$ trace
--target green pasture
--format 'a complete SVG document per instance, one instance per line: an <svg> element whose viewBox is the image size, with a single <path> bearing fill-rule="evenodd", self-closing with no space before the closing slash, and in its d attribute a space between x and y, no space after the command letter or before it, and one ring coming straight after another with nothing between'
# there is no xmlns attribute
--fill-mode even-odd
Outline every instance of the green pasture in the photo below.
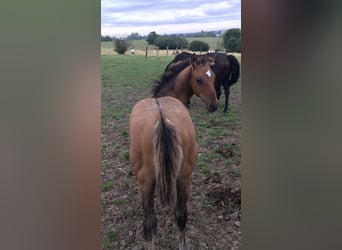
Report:
<svg viewBox="0 0 342 250"><path fill-rule="evenodd" d="M153 85L153 81L160 78L167 64L171 61L173 57L148 57L133 55L110 55L101 57L102 65L102 127L108 129L108 133L116 133L123 141L115 141L117 153L126 161L129 157L128 153L128 124L129 114L134 104L140 100L150 96L150 90ZM231 87L231 94L229 112L223 114L222 109L224 105L224 93L219 101L220 103L219 111L212 113L208 113L199 98L195 96L192 97L191 102L190 113L196 126L198 137L198 142L202 152L198 159L198 164L204 168L203 173L209 173L211 163L224 162L227 166L231 163L239 164L240 160L240 149L239 136L241 124L240 101L240 88L241 84L240 81Z"/></svg>
<svg viewBox="0 0 342 250"><path fill-rule="evenodd" d="M189 44L193 41L195 40L204 42L208 44L210 50L220 49L224 48L221 45L222 41L222 37L186 37L187 41L188 39Z"/></svg>
<svg viewBox="0 0 342 250"><path fill-rule="evenodd" d="M193 41L195 40L202 41L208 44L210 49L210 50L221 49L222 49L221 42L222 44L222 37L188 37L184 38L187 39L189 43L189 44ZM149 45L146 41L147 40L132 40L131 43L130 49L134 49L140 51L141 56L148 46L148 50L154 50L157 48L153 45ZM101 48L102 54L113 54L114 45L113 42L101 42ZM129 50L125 53L129 54Z"/></svg>

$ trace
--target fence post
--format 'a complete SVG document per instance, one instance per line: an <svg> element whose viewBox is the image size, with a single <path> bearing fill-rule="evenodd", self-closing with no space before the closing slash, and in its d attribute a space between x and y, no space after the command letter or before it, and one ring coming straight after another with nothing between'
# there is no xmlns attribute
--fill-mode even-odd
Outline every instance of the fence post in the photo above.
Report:
<svg viewBox="0 0 342 250"><path fill-rule="evenodd" d="M167 57L168 55L168 45L167 47Z"/></svg>
<svg viewBox="0 0 342 250"><path fill-rule="evenodd" d="M148 46L146 46L145 57L146 58L147 58L148 48Z"/></svg>

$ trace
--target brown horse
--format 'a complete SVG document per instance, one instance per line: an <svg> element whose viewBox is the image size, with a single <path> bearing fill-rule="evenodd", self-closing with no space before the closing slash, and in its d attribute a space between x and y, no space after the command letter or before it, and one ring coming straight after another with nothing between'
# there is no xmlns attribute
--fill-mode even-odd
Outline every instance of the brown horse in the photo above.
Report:
<svg viewBox="0 0 342 250"><path fill-rule="evenodd" d="M205 104L208 111L213 112L217 110L218 106L218 101L214 85L215 81L215 75L210 66L214 61L208 56L201 56L192 54L185 60L180 61L174 64L169 69L165 71L160 80L155 82L156 83L152 90L153 97L171 96L177 98L187 106L189 105L190 99L194 94L200 97Z"/></svg>
<svg viewBox="0 0 342 250"><path fill-rule="evenodd" d="M236 83L240 76L240 65L236 57L232 55L228 55L220 53L209 53L205 55L208 56L215 62L211 66L211 67L216 76L215 81L215 87L217 98L219 99L221 95L221 87L222 85L224 90L225 96L225 101L224 112L226 112L228 108L228 102L230 91L230 86ZM193 54L186 52L182 52L175 57L166 67L165 72L172 70L172 68L183 62L189 62L188 60Z"/></svg>
<svg viewBox="0 0 342 250"><path fill-rule="evenodd" d="M149 250L154 249L157 230L157 219L154 212L154 197L155 189L162 204L168 204L174 207L174 212L179 234L179 249L186 250L185 237L185 228L187 220L187 202L190 190L192 172L194 168L198 150L195 129L186 106L194 94L200 97L210 112L217 110L218 102L214 87L215 76L210 67L211 59L207 57L192 55L187 63L182 62L170 70L165 72L160 81L157 82L153 89L153 98L147 98L140 101L133 107L130 117L130 159L138 185L139 194L143 207L144 218L143 225L143 233Z"/></svg>

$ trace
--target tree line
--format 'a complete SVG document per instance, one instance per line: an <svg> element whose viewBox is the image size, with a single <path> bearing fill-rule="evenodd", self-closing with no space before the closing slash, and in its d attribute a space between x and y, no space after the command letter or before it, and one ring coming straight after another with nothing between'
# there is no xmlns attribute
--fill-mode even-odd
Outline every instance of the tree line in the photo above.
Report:
<svg viewBox="0 0 342 250"><path fill-rule="evenodd" d="M195 40L190 43L183 37L176 35L160 35L153 31L145 37L141 36L137 33L133 33L126 38L118 38L107 36L101 36L101 41L113 41L115 49L114 50L120 54L124 54L128 49L131 43L130 40L137 40L146 39L147 43L155 46L160 49L169 49L173 50L178 49L187 49L193 51L209 51L209 45L202 41ZM241 52L241 30L237 28L226 30L222 35L222 47L226 49L229 52ZM212 36L216 33L210 33L211 35L207 32L203 32L198 33L200 38L202 33L204 37ZM193 35L196 33L190 33Z"/></svg>

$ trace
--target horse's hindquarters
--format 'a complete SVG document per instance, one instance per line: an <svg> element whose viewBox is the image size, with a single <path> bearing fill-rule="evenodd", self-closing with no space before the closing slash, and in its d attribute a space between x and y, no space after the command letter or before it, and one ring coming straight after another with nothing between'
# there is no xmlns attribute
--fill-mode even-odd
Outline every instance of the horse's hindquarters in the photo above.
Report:
<svg viewBox="0 0 342 250"><path fill-rule="evenodd" d="M178 99L171 97L162 97L157 99L153 98L147 98L137 103L133 108L130 118L130 159L133 166L144 211L143 233L149 249L154 249L154 240L157 230L157 219L154 212L154 194L156 189L162 202L173 205L175 210L175 216L180 235L180 246L185 250L185 240L184 231L187 219L187 202L190 189L191 175L195 164L197 153L197 149L195 129L188 111L183 104Z"/></svg>
<svg viewBox="0 0 342 250"><path fill-rule="evenodd" d="M196 144L196 140L195 129L188 111L184 105L177 99L172 97L163 97L158 98L160 109L158 106L155 98L147 98L140 101L133 107L130 117L130 159L132 166L133 164L135 175L143 164L143 153L144 155L144 159L151 161L153 159L147 155L153 155L152 144L153 130L156 124L161 119L160 112L162 112L164 119L174 125L180 133L182 143L185 151L185 155L189 155L188 149L194 148L190 146Z"/></svg>

